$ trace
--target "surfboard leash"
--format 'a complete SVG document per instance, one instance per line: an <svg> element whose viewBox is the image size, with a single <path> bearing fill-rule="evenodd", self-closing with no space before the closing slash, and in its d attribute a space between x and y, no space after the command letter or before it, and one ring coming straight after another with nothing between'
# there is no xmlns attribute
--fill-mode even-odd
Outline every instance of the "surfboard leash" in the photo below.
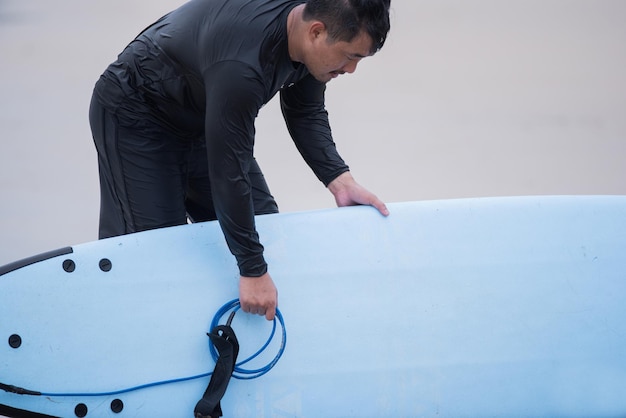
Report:
<svg viewBox="0 0 626 418"><path fill-rule="evenodd" d="M209 348L212 357L216 363L216 370L220 359L220 353L227 353L220 365L220 373L224 372L228 373L231 368L230 376L237 379L244 380L255 379L267 373L274 367L285 351L286 341L286 330L282 314L277 307L270 336L258 351L237 364L236 359L238 352L238 343L230 325L236 312L240 309L239 299L234 299L223 305L214 315L210 328L212 332L207 334L211 341ZM42 392L28 389L0 382L0 390L11 393L28 396L65 397L95 397L114 396L149 388L194 380L211 376L213 381L214 371L191 376L154 382L117 390L102 392ZM241 367L259 356L269 345L273 340L276 333L277 323L280 323L282 329L280 346L276 355L268 364L263 367L255 369L246 369ZM220 320L230 312L226 325L219 325ZM231 348L223 344L222 340L226 341ZM232 362L231 367L227 362ZM223 386L224 392L227 386ZM219 347L215 348L216 342ZM237 345L236 349L233 341Z"/></svg>
<svg viewBox="0 0 626 418"><path fill-rule="evenodd" d="M231 326L234 316L240 308L240 302L236 299L227 303L216 313L211 324L211 332L207 333L212 344L209 345L210 352L216 363L209 384L202 397L198 402L194 410L194 418L217 418L222 416L221 400L225 393L231 377L242 379L251 379L261 376L269 371L276 363L283 354L286 342L286 336L283 319L278 310L276 314L283 329L283 336L279 350L274 359L266 366L260 369L247 370L240 366L260 355L267 347L273 339L276 329L276 320L274 320L271 334L263 346L255 353L247 359L237 364L236 362L239 350L239 344L234 331ZM218 325L221 318L230 311L229 317L225 325Z"/></svg>
<svg viewBox="0 0 626 418"><path fill-rule="evenodd" d="M252 355L236 364L234 368L232 377L241 380L248 380L257 378L269 372L276 364L282 356L285 350L287 338L283 315L277 307L270 335L263 345ZM280 323L282 331L281 334L281 343L276 355L268 364L263 367L256 369L248 369L241 367L257 358L260 354L264 352L273 340L277 329L277 323ZM215 328L223 317L230 312L229 318L227 324L231 323L235 313L240 309L240 304L238 299L234 299L225 304L217 311L212 320L210 328ZM214 360L217 361L218 355L213 345L209 345L209 350Z"/></svg>
<svg viewBox="0 0 626 418"><path fill-rule="evenodd" d="M230 315L226 325L216 325L207 336L209 337L213 347L217 349L219 353L209 384L202 397L197 403L194 409L194 414L195 418L217 418L223 415L221 407L221 400L225 393L229 382L232 376L239 350L239 344L234 331L231 326L232 320L236 311L233 311Z"/></svg>

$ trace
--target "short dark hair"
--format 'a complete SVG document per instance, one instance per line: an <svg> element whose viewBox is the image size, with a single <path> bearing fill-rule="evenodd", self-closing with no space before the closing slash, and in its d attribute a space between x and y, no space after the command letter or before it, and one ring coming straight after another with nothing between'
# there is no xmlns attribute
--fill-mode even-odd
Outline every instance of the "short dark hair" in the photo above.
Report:
<svg viewBox="0 0 626 418"><path fill-rule="evenodd" d="M304 21L318 20L324 23L330 38L336 41L350 42L362 31L366 32L372 40L372 53L378 51L384 44L390 28L389 10L391 0L307 0L303 15Z"/></svg>

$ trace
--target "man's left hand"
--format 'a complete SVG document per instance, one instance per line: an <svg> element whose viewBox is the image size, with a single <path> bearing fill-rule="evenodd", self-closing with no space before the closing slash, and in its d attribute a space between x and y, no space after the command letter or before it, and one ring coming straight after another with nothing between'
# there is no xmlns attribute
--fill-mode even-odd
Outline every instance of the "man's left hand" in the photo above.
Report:
<svg viewBox="0 0 626 418"><path fill-rule="evenodd" d="M369 205L375 207L382 215L387 216L389 215L389 211L384 203L377 196L360 185L355 181L350 172L344 172L332 181L328 186L328 188L334 196L338 207L358 205Z"/></svg>

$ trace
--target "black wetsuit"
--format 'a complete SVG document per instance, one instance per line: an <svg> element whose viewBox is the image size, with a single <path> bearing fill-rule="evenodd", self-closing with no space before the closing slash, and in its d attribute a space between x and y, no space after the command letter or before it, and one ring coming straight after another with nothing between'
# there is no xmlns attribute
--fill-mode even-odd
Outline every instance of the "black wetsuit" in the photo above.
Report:
<svg viewBox="0 0 626 418"><path fill-rule="evenodd" d="M310 76L305 66L291 61L288 52L286 23L289 12L304 0L191 0L144 30L103 73L95 87L90 110L90 121L98 155L101 186L100 238L185 223L188 216L195 221L218 219L230 249L237 259L241 276L259 276L268 271L254 221L254 214L272 213L278 210L253 156L254 122L260 108L280 90L281 107L290 133L299 151L320 180L326 185L348 168L337 152L332 138L324 103L325 85Z"/></svg>

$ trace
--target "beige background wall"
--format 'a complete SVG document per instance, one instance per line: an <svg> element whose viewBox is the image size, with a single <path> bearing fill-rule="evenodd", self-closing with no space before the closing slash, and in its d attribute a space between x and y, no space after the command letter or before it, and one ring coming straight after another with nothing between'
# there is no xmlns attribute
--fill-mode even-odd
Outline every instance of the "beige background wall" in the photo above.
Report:
<svg viewBox="0 0 626 418"><path fill-rule="evenodd" d="M392 32L382 52L362 62L356 73L330 82L327 97L335 139L358 180L388 202L508 195L563 194L626 194L626 8L624 0L393 0ZM94 240L97 234L98 190L96 159L88 125L87 112L92 86L105 67L139 30L179 4L181 0L0 0L0 264L63 246ZM257 124L257 156L283 212L334 207L331 195L319 184L292 146L274 101L263 109Z"/></svg>

